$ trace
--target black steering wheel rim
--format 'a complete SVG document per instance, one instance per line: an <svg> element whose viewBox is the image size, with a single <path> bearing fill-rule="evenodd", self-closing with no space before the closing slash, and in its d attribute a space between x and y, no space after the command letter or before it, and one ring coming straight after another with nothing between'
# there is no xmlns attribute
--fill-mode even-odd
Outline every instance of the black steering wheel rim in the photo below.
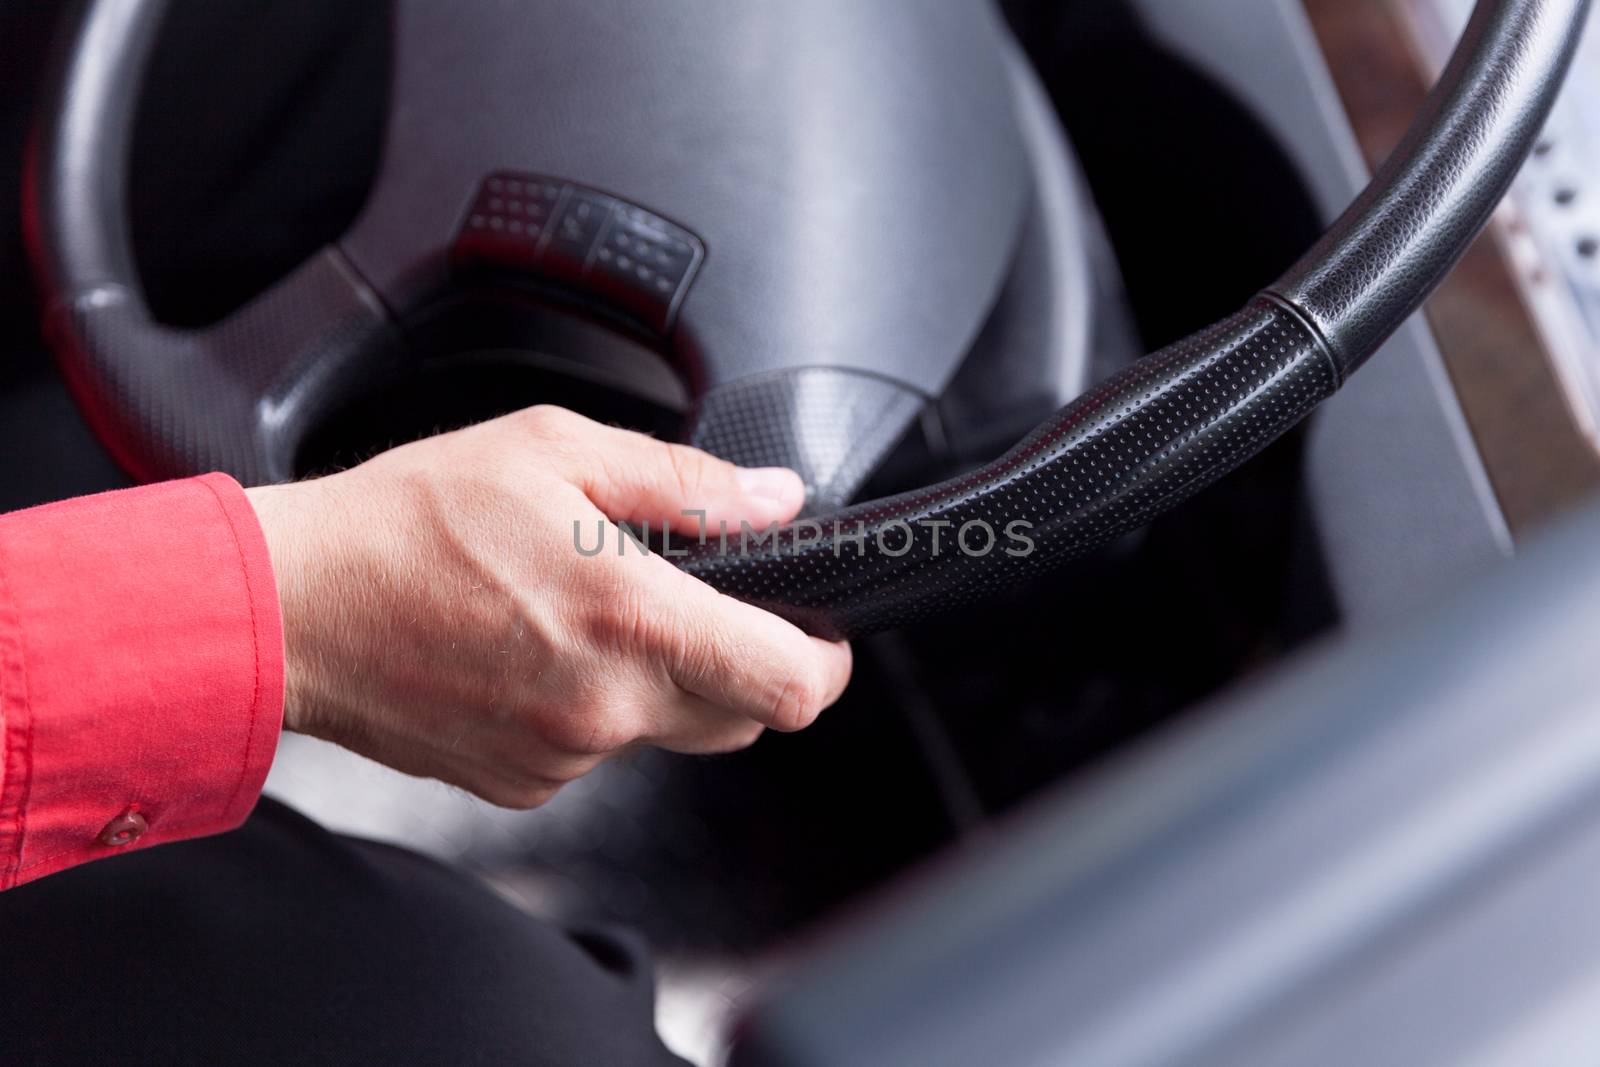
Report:
<svg viewBox="0 0 1600 1067"><path fill-rule="evenodd" d="M825 514L761 539L711 537L675 561L719 588L790 618L814 633L846 638L944 611L1082 554L1146 522L1238 466L1331 395L1422 302L1480 231L1529 152L1571 60L1589 0L1480 0L1455 54L1406 138L1355 203L1288 273L1232 316L1137 363L1067 406L999 461L950 483ZM30 166L30 241L62 367L100 432L129 469L150 477L220 466L259 481L290 476L274 443L293 439L329 396L383 373L382 351L397 350L392 284L375 283L343 244L324 249L258 301L212 330L180 332L153 323L142 305L127 240L122 172L136 94L131 92L159 21L160 0L91 4L47 107ZM848 412L848 441L879 455L927 399L902 383L850 365L814 367L792 363L709 383L699 416L714 423L710 438L735 459L759 461L797 395L820 390L825 410ZM988 300L1015 234L973 241L977 280L961 289ZM975 182L993 201L977 213L996 230L1017 217L1015 181ZM986 60L958 52L972 86L1005 96ZM1019 167L1018 146L1001 137L986 163L1005 175ZM153 379L130 353L160 352L170 373ZM171 430L160 453L136 447L153 425ZM565 202L590 191L570 184L551 194ZM182 394L171 393L172 367L181 368ZM659 217L669 240L687 234Z"/></svg>

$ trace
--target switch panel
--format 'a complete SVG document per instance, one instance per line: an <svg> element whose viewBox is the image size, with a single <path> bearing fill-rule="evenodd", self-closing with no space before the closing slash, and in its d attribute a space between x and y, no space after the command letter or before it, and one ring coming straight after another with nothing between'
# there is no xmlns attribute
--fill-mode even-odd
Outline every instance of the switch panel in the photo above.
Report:
<svg viewBox="0 0 1600 1067"><path fill-rule="evenodd" d="M465 268L488 266L522 272L579 300L594 304L663 339L670 333L678 308L705 254L702 242L690 231L643 208L604 193L558 179L514 173L497 173L486 178L470 205L450 254L453 266Z"/></svg>

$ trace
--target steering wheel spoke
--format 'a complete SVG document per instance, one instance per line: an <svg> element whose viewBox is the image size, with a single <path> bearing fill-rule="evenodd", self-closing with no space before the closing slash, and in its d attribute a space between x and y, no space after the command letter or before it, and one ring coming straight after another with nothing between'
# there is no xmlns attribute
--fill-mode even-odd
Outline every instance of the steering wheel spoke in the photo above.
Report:
<svg viewBox="0 0 1600 1067"><path fill-rule="evenodd" d="M295 453L307 425L318 414L378 371L400 342L386 312L335 247L328 246L223 321L200 330L175 329L154 322L133 288L106 284L56 302L49 319L70 383L93 425L128 470L143 479L154 480L208 470L223 470L248 485L289 479L294 475Z"/></svg>

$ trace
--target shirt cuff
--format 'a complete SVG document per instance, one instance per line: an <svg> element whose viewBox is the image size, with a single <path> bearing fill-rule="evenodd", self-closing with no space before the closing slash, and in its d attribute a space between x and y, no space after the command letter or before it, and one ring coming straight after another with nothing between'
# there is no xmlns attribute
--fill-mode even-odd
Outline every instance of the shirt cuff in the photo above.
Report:
<svg viewBox="0 0 1600 1067"><path fill-rule="evenodd" d="M241 824L255 804L276 749L283 712L283 641L277 594L265 540L243 489L226 475L215 474L55 503L0 517L0 890L77 864L170 841L220 832Z"/></svg>

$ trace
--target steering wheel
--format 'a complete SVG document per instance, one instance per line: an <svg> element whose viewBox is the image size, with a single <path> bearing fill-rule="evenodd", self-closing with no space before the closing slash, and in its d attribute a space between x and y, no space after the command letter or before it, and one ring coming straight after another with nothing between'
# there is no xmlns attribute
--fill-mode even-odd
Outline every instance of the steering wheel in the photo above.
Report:
<svg viewBox="0 0 1600 1067"><path fill-rule="evenodd" d="M443 0L397 0L391 109L380 176L353 230L233 316L206 330L177 331L155 323L138 290L122 194L137 85L165 6L162 0L89 1L46 100L28 185L31 245L62 367L92 423L126 467L146 478L224 469L249 482L290 477L294 446L312 419L382 377L403 357L405 315L472 270L509 268L670 351L696 401L690 440L739 462L787 462L808 475L821 514L766 535L739 530L689 545L673 561L718 588L778 613L821 636L852 637L948 610L1082 554L1146 523L1243 463L1329 397L1425 299L1482 228L1530 150L1569 65L1589 0L1481 0L1445 72L1406 137L1355 203L1292 269L1237 313L1132 365L1063 408L999 460L954 480L891 498L839 508L950 375L1000 285L1029 185L1007 83L1005 35L988 5L825 0L799 5L554 0L489 28ZM690 64L707 37L742 49L736 63ZM647 23L609 56L604 21ZM929 181L874 182L876 173L904 173L908 159ZM700 143L731 149L731 158L699 158Z"/></svg>

